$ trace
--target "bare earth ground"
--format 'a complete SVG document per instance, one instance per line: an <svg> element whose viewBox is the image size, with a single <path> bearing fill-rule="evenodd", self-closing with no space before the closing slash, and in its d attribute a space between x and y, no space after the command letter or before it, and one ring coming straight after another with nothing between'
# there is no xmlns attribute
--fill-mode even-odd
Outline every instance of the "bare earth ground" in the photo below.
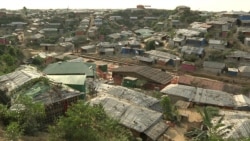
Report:
<svg viewBox="0 0 250 141"><path fill-rule="evenodd" d="M201 116L196 110L197 109L178 109L178 112L183 114L188 115L188 121L191 122L201 122L202 121L202 117Z"/></svg>
<svg viewBox="0 0 250 141"><path fill-rule="evenodd" d="M186 141L186 139L184 135L185 131L186 133L186 127L187 129L186 125L181 125L181 127L178 126L172 127L169 128L166 133L171 139L171 140L176 141Z"/></svg>
<svg viewBox="0 0 250 141"><path fill-rule="evenodd" d="M194 121L195 122L200 122L202 121L202 117L201 116L196 110L197 109L178 109L179 113L183 114L188 116L188 122L186 123L181 123L181 125L179 126L170 127L165 134L174 141L185 141L188 139L186 138L185 138L184 134L187 130L188 129L188 125L192 125Z"/></svg>

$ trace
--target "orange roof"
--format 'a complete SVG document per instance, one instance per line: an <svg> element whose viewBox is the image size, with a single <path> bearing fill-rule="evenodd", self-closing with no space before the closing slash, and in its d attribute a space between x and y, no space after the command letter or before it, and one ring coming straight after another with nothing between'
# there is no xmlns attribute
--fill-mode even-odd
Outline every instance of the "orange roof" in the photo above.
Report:
<svg viewBox="0 0 250 141"><path fill-rule="evenodd" d="M180 84L189 85L193 85L197 84L198 87L206 88L208 89L219 90L223 91L223 90L225 83L218 81L213 80L205 78L196 77L187 75L183 75L179 76L179 78L178 83Z"/></svg>

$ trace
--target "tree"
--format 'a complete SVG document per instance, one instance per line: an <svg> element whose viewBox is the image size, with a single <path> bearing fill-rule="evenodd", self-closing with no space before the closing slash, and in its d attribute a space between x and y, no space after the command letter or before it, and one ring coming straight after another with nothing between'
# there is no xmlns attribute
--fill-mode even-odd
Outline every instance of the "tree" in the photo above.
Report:
<svg viewBox="0 0 250 141"><path fill-rule="evenodd" d="M32 60L32 64L37 65L39 66L43 64L44 60L44 59L39 56L37 56Z"/></svg>
<svg viewBox="0 0 250 141"><path fill-rule="evenodd" d="M22 133L27 134L33 134L37 132L42 126L43 118L44 120L45 112L44 105L43 105L40 103L34 103L30 97L26 96L20 96L14 100L13 106L15 106L15 108L11 110L12 109L5 110L4 106L2 105L3 110L1 111L1 115L4 115L1 118L5 120L5 125L10 126L10 129L16 127L16 123L19 125L18 127L20 127L20 130L13 130L16 131L21 131L22 128ZM18 133L14 133L12 134L16 134ZM13 124L12 126L11 123L13 123ZM14 122L16 122L15 125Z"/></svg>
<svg viewBox="0 0 250 141"><path fill-rule="evenodd" d="M163 112L165 119L175 122L178 122L179 120L178 112L176 107L172 105L169 97L165 96L166 97L163 97L161 101L161 105L163 110Z"/></svg>
<svg viewBox="0 0 250 141"><path fill-rule="evenodd" d="M129 140L131 136L130 132L128 132L125 128L120 126L116 120L114 120L107 116L104 110L101 105L97 105L91 106L83 101L80 101L70 107L66 113L66 116L60 118L56 124L55 126L50 126L49 128L50 136L50 140L55 140L55 141L64 139L67 140L75 140L96 141L101 140L104 141L115 141L117 140L122 141Z"/></svg>
<svg viewBox="0 0 250 141"><path fill-rule="evenodd" d="M23 13L26 17L28 13L28 12L27 8L24 6L23 9Z"/></svg>
<svg viewBox="0 0 250 141"><path fill-rule="evenodd" d="M35 102L34 104L33 99L27 96L21 96L17 99L17 103L24 105L25 109L17 113L20 117L19 122L20 126L24 129L24 133L29 134L33 134L37 132L43 125L44 124L42 124L45 117L45 109L43 104L41 103Z"/></svg>
<svg viewBox="0 0 250 141"><path fill-rule="evenodd" d="M14 64L16 61L14 57L13 57L9 54L4 54L2 57L4 61L5 61L8 66L10 66L14 65Z"/></svg>
<svg viewBox="0 0 250 141"><path fill-rule="evenodd" d="M156 44L155 46L155 41L153 40L151 41L150 41L146 43L146 47L145 47L147 51L151 50L155 50Z"/></svg>
<svg viewBox="0 0 250 141"><path fill-rule="evenodd" d="M194 62L198 60L199 58L197 55L193 54L185 54L184 52L183 57L183 59L186 61Z"/></svg>
<svg viewBox="0 0 250 141"><path fill-rule="evenodd" d="M222 115L216 123L212 123L211 121L214 116L218 116L219 109L214 107L208 107L210 106L200 109L198 107L198 110L201 115L203 119L202 126L203 124L202 128L194 128L193 130L186 133L185 136L192 138L192 140L201 141L222 141L224 140L221 136L220 134L227 129L228 129L232 128L229 126L225 126L222 122L224 118Z"/></svg>
<svg viewBox="0 0 250 141"><path fill-rule="evenodd" d="M245 36L241 31L240 33L239 31L238 36L239 41L241 41L241 43L244 43Z"/></svg>
<svg viewBox="0 0 250 141"><path fill-rule="evenodd" d="M212 50L209 56L209 60L214 61L223 61L226 55L226 53L221 51L215 50L213 52Z"/></svg>
<svg viewBox="0 0 250 141"><path fill-rule="evenodd" d="M11 72L16 69L21 62L24 56L23 55L21 49L14 46L12 46L0 45L0 66L1 64L0 70L0 74L2 73L4 73L2 74Z"/></svg>
<svg viewBox="0 0 250 141"><path fill-rule="evenodd" d="M16 122L11 122L7 127L5 134L5 137L9 140L13 141L17 141L23 133L23 131L19 124Z"/></svg>
<svg viewBox="0 0 250 141"><path fill-rule="evenodd" d="M88 41L86 37L84 36L79 36L75 38L74 38L73 42L76 50L76 52L78 52L81 45L88 43Z"/></svg>

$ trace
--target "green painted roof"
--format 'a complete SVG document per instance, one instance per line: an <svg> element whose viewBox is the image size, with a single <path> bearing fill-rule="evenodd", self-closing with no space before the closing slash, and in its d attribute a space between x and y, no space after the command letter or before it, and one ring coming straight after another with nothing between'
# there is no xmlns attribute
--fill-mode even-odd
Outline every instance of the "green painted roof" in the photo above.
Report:
<svg viewBox="0 0 250 141"><path fill-rule="evenodd" d="M24 95L31 97L34 101L39 102L41 102L45 104L49 104L53 103L66 99L77 96L83 95L84 94L71 88L65 85L61 85L59 88L58 86L51 83L47 84L41 81L38 82L34 84L32 84L27 88L25 88L19 91L18 90L16 94L15 92L15 96ZM14 96L13 98L15 98Z"/></svg>
<svg viewBox="0 0 250 141"><path fill-rule="evenodd" d="M71 85L84 85L86 80L86 75L47 75L48 78L55 81L55 82Z"/></svg>
<svg viewBox="0 0 250 141"><path fill-rule="evenodd" d="M134 31L136 32L134 33L141 33L139 34L144 35L145 34L146 35L154 33L154 31L149 29L139 29Z"/></svg>
<svg viewBox="0 0 250 141"><path fill-rule="evenodd" d="M80 62L59 62L48 65L43 72L47 74L48 75L76 75L83 74L87 76L93 76L93 72L96 72L91 69L90 70L90 66L92 66L92 68L96 69L96 65L95 64Z"/></svg>

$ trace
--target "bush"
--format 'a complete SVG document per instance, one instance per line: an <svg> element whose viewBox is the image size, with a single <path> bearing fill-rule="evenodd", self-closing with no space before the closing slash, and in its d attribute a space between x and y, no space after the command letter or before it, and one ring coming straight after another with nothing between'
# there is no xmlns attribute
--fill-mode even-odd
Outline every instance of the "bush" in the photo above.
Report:
<svg viewBox="0 0 250 141"><path fill-rule="evenodd" d="M146 51L153 50L155 50L156 44L155 46L155 41L151 40L153 41L150 41L146 43L146 48L145 46L146 50Z"/></svg>
<svg viewBox="0 0 250 141"><path fill-rule="evenodd" d="M32 64L37 65L39 66L43 64L44 60L45 59L43 59L39 56L38 56L34 58L32 62Z"/></svg>
<svg viewBox="0 0 250 141"><path fill-rule="evenodd" d="M17 141L20 136L22 135L23 131L20 126L17 122L11 122L7 127L5 135L8 140Z"/></svg>
<svg viewBox="0 0 250 141"><path fill-rule="evenodd" d="M191 54L190 55L186 54L183 56L183 58L185 61L194 62L198 60L199 58L197 55Z"/></svg>
<svg viewBox="0 0 250 141"><path fill-rule="evenodd" d="M14 65L15 61L15 58L13 57L9 54L4 54L2 57L4 61L5 61L8 66L10 66Z"/></svg>
<svg viewBox="0 0 250 141"><path fill-rule="evenodd" d="M97 140L106 141L116 141L114 140L120 141L131 140L132 135L131 132L119 124L118 121L111 119L105 112L102 106L100 105L91 106L83 101L78 101L77 103L73 105L67 110L66 115L65 117L61 117L55 125L49 127L50 136L50 140L54 140L56 141L65 139L66 140L78 140L93 141Z"/></svg>

